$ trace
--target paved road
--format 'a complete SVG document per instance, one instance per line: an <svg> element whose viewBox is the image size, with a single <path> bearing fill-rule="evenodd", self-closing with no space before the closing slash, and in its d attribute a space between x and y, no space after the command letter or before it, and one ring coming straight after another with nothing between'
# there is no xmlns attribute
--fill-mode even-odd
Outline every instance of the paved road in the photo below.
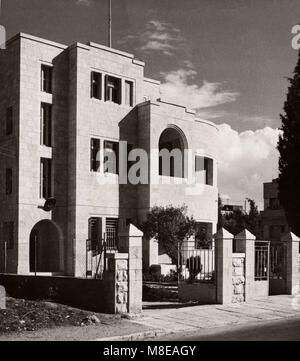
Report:
<svg viewBox="0 0 300 361"><path fill-rule="evenodd" d="M244 325L220 327L202 330L200 329L190 333L180 333L174 334L154 339L161 341L300 341L300 317L292 319L263 322L261 322L249 325Z"/></svg>

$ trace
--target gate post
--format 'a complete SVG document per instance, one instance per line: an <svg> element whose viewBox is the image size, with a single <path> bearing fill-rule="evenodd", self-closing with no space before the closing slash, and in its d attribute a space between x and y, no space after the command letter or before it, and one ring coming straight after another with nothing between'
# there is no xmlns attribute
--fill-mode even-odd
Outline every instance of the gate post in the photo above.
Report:
<svg viewBox="0 0 300 361"><path fill-rule="evenodd" d="M287 266L286 273L286 293L292 295L298 292L297 286L299 286L299 243L300 239L295 235L291 231L281 238L281 240L286 246L286 268Z"/></svg>
<svg viewBox="0 0 300 361"><path fill-rule="evenodd" d="M128 253L128 313L140 313L142 310L142 242L143 232L138 229L133 225L131 224L119 233L119 243L118 247L120 252L124 252Z"/></svg>
<svg viewBox="0 0 300 361"><path fill-rule="evenodd" d="M216 285L216 295L217 303L221 304L232 303L232 247L233 235L223 228L222 228L214 235L215 243L215 251Z"/></svg>
<svg viewBox="0 0 300 361"><path fill-rule="evenodd" d="M245 253L245 301L248 301L254 297L255 289L254 285L255 279L254 271L255 269L255 243L256 237L246 229L245 229L235 236L236 244L236 252L241 253Z"/></svg>

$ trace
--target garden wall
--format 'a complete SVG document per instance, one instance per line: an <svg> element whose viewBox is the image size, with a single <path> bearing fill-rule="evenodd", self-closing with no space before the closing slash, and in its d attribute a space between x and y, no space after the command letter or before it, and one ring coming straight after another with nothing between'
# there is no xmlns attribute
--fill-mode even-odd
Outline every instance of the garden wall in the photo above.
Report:
<svg viewBox="0 0 300 361"><path fill-rule="evenodd" d="M29 276L0 274L0 284L4 286L8 296L30 300L37 299L50 300L76 307L98 312L113 313L115 312L113 300L115 292L114 287L114 283L107 280L91 279L85 279L66 277Z"/></svg>

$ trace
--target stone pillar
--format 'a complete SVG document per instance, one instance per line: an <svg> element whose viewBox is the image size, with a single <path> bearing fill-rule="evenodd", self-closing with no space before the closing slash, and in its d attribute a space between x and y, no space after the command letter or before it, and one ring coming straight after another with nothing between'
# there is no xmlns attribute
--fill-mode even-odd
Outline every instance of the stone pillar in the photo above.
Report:
<svg viewBox="0 0 300 361"><path fill-rule="evenodd" d="M128 254L124 253L107 253L108 263L108 268L106 273L105 278L108 283L107 294L103 296L107 301L107 311L114 314L117 313L128 313Z"/></svg>
<svg viewBox="0 0 300 361"><path fill-rule="evenodd" d="M124 252L128 253L128 274L129 278L128 291L128 313L140 313L142 310L142 241L143 233L133 225L131 224L119 234L119 248L120 252Z"/></svg>
<svg viewBox="0 0 300 361"><path fill-rule="evenodd" d="M286 278L286 293L291 295L298 293L299 285L299 243L300 239L295 235L291 231L281 238L281 241L286 244L286 260L287 268L286 273L287 271Z"/></svg>
<svg viewBox="0 0 300 361"><path fill-rule="evenodd" d="M216 293L217 303L222 304L232 303L232 247L233 235L231 234L222 227L214 236L215 242L215 257L216 279Z"/></svg>
<svg viewBox="0 0 300 361"><path fill-rule="evenodd" d="M256 237L246 229L245 229L234 237L236 244L236 252L241 253L245 253L245 301L249 301L251 299L255 296L255 278L254 274L255 270L255 243Z"/></svg>

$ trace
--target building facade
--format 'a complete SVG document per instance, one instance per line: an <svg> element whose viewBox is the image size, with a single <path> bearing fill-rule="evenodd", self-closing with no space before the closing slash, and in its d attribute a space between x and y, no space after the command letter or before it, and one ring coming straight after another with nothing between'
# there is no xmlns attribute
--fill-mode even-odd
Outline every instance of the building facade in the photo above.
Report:
<svg viewBox="0 0 300 361"><path fill-rule="evenodd" d="M1 244L0 268L2 272L25 274L33 273L66 275L79 277L86 276L87 239L94 240L105 237L114 249L119 230L129 223L139 225L145 218L148 211L155 205L187 205L189 212L210 235L216 230L218 202L216 140L218 130L215 124L205 120L197 119L194 112L181 105L169 103L160 99L159 82L144 77L145 64L127 53L93 43L66 46L22 33L7 41L7 49L0 51L0 117L1 121L0 144L0 162L1 200L0 206ZM117 154L122 142L127 144L128 150L142 149L149 158L147 180L134 184L120 182L122 162L111 170L104 172L99 166L110 158L111 153ZM169 149L187 150L182 160L182 174L178 176L171 159L169 173L165 174L158 160L153 156L152 150ZM144 265L168 262L153 241L144 239L143 244ZM196 186L186 179L191 176L196 178ZM125 159L129 168L135 161ZM171 180L171 184L162 184L164 180ZM56 206L47 208L49 202ZM181 183L176 182L180 177Z"/></svg>
<svg viewBox="0 0 300 361"><path fill-rule="evenodd" d="M284 210L281 205L278 195L278 183L276 179L274 179L270 182L264 183L263 196L264 194L264 209L261 213L261 219L263 238L266 240L274 241L278 241L287 233L291 231L286 219Z"/></svg>

